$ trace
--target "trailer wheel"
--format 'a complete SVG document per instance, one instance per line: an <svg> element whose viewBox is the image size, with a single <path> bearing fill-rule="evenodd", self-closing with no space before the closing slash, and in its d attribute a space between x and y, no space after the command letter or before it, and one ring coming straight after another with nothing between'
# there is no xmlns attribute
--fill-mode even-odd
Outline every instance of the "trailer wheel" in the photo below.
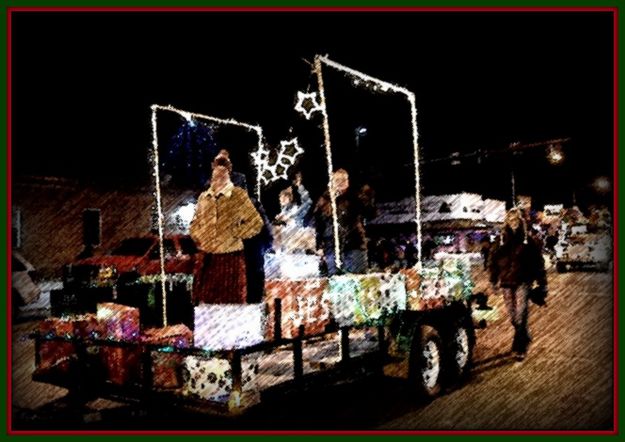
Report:
<svg viewBox="0 0 625 442"><path fill-rule="evenodd" d="M411 353L411 362L410 379L418 395L423 398L432 398L439 394L441 390L441 383L443 360L443 351L440 337L438 332L433 327L426 325L422 325L420 331L420 336L416 333Z"/></svg>
<svg viewBox="0 0 625 442"><path fill-rule="evenodd" d="M471 371L473 351L475 343L475 332L472 322L466 320L463 318L452 327L447 344L446 361L445 366L448 382L452 384L465 380Z"/></svg>

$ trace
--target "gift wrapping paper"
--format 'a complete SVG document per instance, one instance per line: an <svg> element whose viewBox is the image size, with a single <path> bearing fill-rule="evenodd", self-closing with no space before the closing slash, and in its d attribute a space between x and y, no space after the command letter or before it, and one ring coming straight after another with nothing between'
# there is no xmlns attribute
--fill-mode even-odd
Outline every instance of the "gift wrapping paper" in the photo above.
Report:
<svg viewBox="0 0 625 442"><path fill-rule="evenodd" d="M265 326L265 309L264 304L201 304L195 308L194 313L195 323L193 339L196 347L211 350L224 350L248 347L262 342L264 338Z"/></svg>
<svg viewBox="0 0 625 442"><path fill-rule="evenodd" d="M101 359L104 366L106 379L112 383L118 385L125 385L140 382L141 378L141 352L140 348L135 346L131 347L127 347L103 346L100 350Z"/></svg>
<svg viewBox="0 0 625 442"><path fill-rule="evenodd" d="M58 318L50 318L40 322L38 328L38 332L44 337L56 337L90 339L95 339L99 338L101 331L95 315L91 314L69 316ZM62 372L67 372L70 367L70 361L76 358L76 349L75 344L71 342L53 341L42 340L40 343L39 354L40 360L38 370L47 370L52 368Z"/></svg>
<svg viewBox="0 0 625 442"><path fill-rule="evenodd" d="M339 327L365 324L370 325L377 324L390 314L398 310L404 310L406 306L406 299L405 278L401 275L396 275L376 273L364 275L341 275L330 278L326 294L330 302L332 314Z"/></svg>
<svg viewBox="0 0 625 442"><path fill-rule="evenodd" d="M320 271L320 266L321 258L315 255L302 253L291 253L279 252L277 253L269 253L265 255L265 275L267 280L284 278L293 279L302 279L319 277Z"/></svg>
<svg viewBox="0 0 625 442"><path fill-rule="evenodd" d="M312 279L299 280L281 279L269 280L265 281L265 298L268 308L266 335L268 339L273 339L274 335L275 315L275 300L280 298L282 313L281 320L282 338L292 338L298 335L300 325L304 325L304 335L312 335L324 332L330 318L330 311L329 300L324 296L328 281L327 278L310 278Z"/></svg>
<svg viewBox="0 0 625 442"><path fill-rule="evenodd" d="M226 359L191 356L184 358L183 371L184 384L183 389L183 394L198 397L202 399L224 403L229 401L233 388L233 375L230 361ZM257 376L259 371L258 356L253 354L242 357L241 366L241 392L258 392Z"/></svg>
<svg viewBox="0 0 625 442"><path fill-rule="evenodd" d="M134 341L140 338L140 324L139 309L119 304L111 303L101 303L97 305L97 320L102 326L103 338L120 341Z"/></svg>
<svg viewBox="0 0 625 442"><path fill-rule="evenodd" d="M193 333L189 328L182 324L172 326L149 329L141 336L141 341L146 344L165 345L165 348L151 351L151 360L152 383L153 387L160 389L167 389L178 388L182 386L182 367L184 359L184 355L173 352L173 348L187 348L192 345Z"/></svg>
<svg viewBox="0 0 625 442"><path fill-rule="evenodd" d="M407 294L406 302L407 302L406 308L410 310L421 310L423 307L421 300L420 291L421 278L419 272L416 268L408 268L406 269L402 269L398 272L405 277L405 287Z"/></svg>
<svg viewBox="0 0 625 442"><path fill-rule="evenodd" d="M75 351L75 345L70 342L41 340L39 350L39 364L37 369L45 371L53 369L60 372L65 372L69 371L70 365L70 360L76 356ZM68 316L63 318L49 318L39 323L38 332L44 337L59 337L70 338L74 336L74 324Z"/></svg>

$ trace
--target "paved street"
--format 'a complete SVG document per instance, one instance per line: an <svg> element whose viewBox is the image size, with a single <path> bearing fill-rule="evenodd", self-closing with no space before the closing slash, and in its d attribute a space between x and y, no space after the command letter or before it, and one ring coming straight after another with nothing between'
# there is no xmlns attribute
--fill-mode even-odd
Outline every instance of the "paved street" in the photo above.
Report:
<svg viewBox="0 0 625 442"><path fill-rule="evenodd" d="M271 430L292 429L319 430L329 429L354 430L496 429L585 430L611 429L613 412L613 306L612 275L600 273L553 274L549 277L550 291L547 308L531 306L530 319L533 341L528 357L523 363L513 362L508 353L512 339L512 328L507 321L500 298L491 298L490 303L496 307L500 317L483 330L478 330L472 378L460 388L446 393L427 404L415 402L402 382L389 379L371 379L352 384L320 389L303 396L283 398L254 410L245 417L236 419L216 419L204 416L143 414L134 408L102 400L89 404L90 410L70 410L62 400L65 390L29 381L33 367L33 343L23 338L34 323L21 324L14 327L13 402L17 428L144 429L203 429Z"/></svg>

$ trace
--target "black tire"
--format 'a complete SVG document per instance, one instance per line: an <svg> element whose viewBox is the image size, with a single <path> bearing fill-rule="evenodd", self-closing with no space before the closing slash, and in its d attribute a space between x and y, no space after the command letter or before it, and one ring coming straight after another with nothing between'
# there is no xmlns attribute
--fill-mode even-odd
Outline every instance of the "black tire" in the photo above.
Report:
<svg viewBox="0 0 625 442"><path fill-rule="evenodd" d="M472 367L473 352L475 344L475 331L471 316L463 316L454 322L447 335L445 345L444 363L445 373L445 383L451 385L455 385L463 382L469 377Z"/></svg>
<svg viewBox="0 0 625 442"><path fill-rule="evenodd" d="M428 399L436 397L440 392L442 387L443 369L443 348L439 333L431 326L427 325L423 325L415 331L410 357L410 381L414 391L420 399Z"/></svg>

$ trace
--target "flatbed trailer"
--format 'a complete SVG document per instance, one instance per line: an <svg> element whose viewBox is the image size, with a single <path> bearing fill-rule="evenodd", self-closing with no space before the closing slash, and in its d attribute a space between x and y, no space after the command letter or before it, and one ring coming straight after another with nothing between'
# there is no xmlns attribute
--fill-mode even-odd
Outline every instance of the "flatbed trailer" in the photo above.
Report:
<svg viewBox="0 0 625 442"><path fill-rule="evenodd" d="M106 339L84 339L43 335L37 332L30 335L35 341L35 365L39 368L41 344L51 341L70 343L75 348L68 369L63 372L36 369L32 377L34 381L46 383L68 389L72 400L85 403L96 398L104 398L148 409L156 404L161 409L170 407L191 412L223 416L238 415L272 397L278 395L308 391L316 387L354 381L373 375L405 379L415 398L434 398L444 386L457 386L466 378L471 368L471 360L475 338L470 302L455 301L446 305L421 311L401 311L375 326L328 327L327 332L304 336L304 326L300 326L299 335L293 338L281 337L280 314L275 315L274 338L258 344L237 349L216 351L197 348L182 348L138 342L125 342ZM185 357L192 356L206 360L226 360L231 368L231 393L226 400L209 400L184 393L182 388L160 389L153 386L153 352L167 352ZM140 357L140 375L132 382L120 385L107 380L100 353L105 348L132 348ZM254 374L255 388L244 389L242 363L250 356L258 363L258 372ZM280 306L278 301L275 307L279 313Z"/></svg>
<svg viewBox="0 0 625 442"><path fill-rule="evenodd" d="M415 94L410 90L373 77L333 61L326 56L316 55L312 71L317 78L319 100L313 109L321 112L323 119L325 157L329 181L334 171L322 67L331 68L345 75L358 84L399 95L407 101L410 117L415 170L414 181L415 210L414 219L417 237L417 266L409 271L415 273L423 269L425 285L421 288L421 274L405 280L405 304L393 310L384 310L383 316L369 317L362 321L344 322L338 305L348 301L351 294L340 288L337 311L322 333L314 333L302 326L294 333L290 329L288 338L283 337L280 299L267 298L273 310L271 339L242 348L212 351L201 348L171 348L161 345L93 339L75 339L34 335L37 358L46 340L67 340L72 356L67 372L55 377L38 368L33 375L34 380L67 387L78 400L103 397L150 406L174 406L220 414L239 414L259 403L273 392L290 390L303 391L318 383L329 384L357 378L368 373L375 373L406 379L411 395L432 398L441 392L443 386L459 385L470 373L475 336L470 293L461 277L453 275L455 295L439 294L438 277L444 277L442 268L430 269L422 267L419 153ZM164 391L154 388L152 376L153 353L166 351L195 360L193 369L207 369L216 360L229 372L227 382L229 393L214 400L198 399L182 388ZM222 124L232 124L257 132L259 149L251 154L258 171L256 191L259 201L261 180L271 168L265 163L270 153L263 145L262 127L179 110L170 106L152 105L152 120L158 229L160 244L164 241L164 226L159 177L157 111L175 112L186 118L199 118ZM100 352L107 353L106 347L131 347L140 360L140 377L126 385L115 385L106 378ZM329 184L336 266L342 268L335 192ZM243 375L250 355L257 355L258 373ZM166 294L165 257L160 251L161 293ZM285 371L271 375L272 364L284 360L279 364ZM166 296L163 296L163 324L167 323ZM288 289L292 295L306 296L297 289ZM365 327L374 327L376 334L366 333ZM267 371L273 378L265 383L263 377ZM376 296L389 296L391 288L383 295L381 288ZM201 389L201 395L211 396L206 389ZM212 385L217 380L213 375L208 382Z"/></svg>

